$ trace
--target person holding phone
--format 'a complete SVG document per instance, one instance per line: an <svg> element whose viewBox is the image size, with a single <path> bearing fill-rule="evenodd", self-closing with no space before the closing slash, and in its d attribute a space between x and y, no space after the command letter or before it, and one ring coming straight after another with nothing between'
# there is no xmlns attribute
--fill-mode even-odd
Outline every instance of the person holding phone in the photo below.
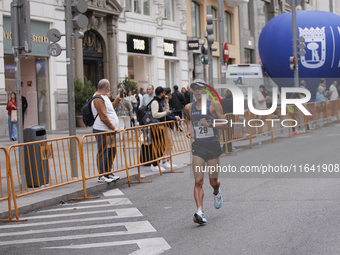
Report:
<svg viewBox="0 0 340 255"><path fill-rule="evenodd" d="M17 130L17 121L12 121L12 111L16 111L17 108L16 103L16 95L13 91L11 94L11 98L8 100L6 109L8 112L8 120L9 136L10 140L15 141L18 139Z"/></svg>
<svg viewBox="0 0 340 255"><path fill-rule="evenodd" d="M165 91L163 87L160 86L155 89L156 95L151 104L151 109L152 117L159 120L161 122L165 122L168 114L173 113L169 109L169 97L165 95ZM152 144L158 147L157 151L160 152L155 156L162 157L165 150L165 133L164 126L156 126L151 126L153 136L152 137ZM167 169L171 169L171 165L167 162L160 164L161 167L161 171L165 171ZM157 166L157 162L153 162L151 165L151 171L159 171ZM164 108L162 104L163 99L164 101Z"/></svg>

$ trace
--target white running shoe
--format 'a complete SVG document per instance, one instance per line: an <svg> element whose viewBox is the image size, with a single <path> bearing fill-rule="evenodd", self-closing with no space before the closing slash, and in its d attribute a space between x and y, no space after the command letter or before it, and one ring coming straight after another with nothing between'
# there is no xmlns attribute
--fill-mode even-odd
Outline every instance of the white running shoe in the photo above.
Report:
<svg viewBox="0 0 340 255"><path fill-rule="evenodd" d="M98 182L100 183L104 183L107 182L105 183L110 183L115 180L108 178L104 176L100 176L102 177L98 177Z"/></svg>
<svg viewBox="0 0 340 255"><path fill-rule="evenodd" d="M151 170L157 172L159 172L159 170L158 166L155 166L151 165ZM165 171L165 168L161 166L161 170L162 172Z"/></svg>

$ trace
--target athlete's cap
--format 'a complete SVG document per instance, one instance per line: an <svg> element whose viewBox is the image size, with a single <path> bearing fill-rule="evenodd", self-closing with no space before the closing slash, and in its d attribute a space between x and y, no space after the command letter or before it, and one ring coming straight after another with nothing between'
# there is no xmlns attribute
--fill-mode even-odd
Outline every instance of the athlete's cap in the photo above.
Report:
<svg viewBox="0 0 340 255"><path fill-rule="evenodd" d="M192 88L196 86L204 88L205 86L206 88L206 82L204 80L200 79L196 79L190 84L190 88Z"/></svg>
<svg viewBox="0 0 340 255"><path fill-rule="evenodd" d="M160 86L156 88L155 91L156 96L157 96L164 92L164 88Z"/></svg>

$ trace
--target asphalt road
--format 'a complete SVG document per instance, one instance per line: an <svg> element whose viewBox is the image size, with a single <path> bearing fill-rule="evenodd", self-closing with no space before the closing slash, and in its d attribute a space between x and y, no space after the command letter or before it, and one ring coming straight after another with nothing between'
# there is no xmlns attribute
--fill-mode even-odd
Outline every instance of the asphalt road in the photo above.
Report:
<svg viewBox="0 0 340 255"><path fill-rule="evenodd" d="M136 184L131 187L124 186L112 193L100 194L100 200L79 203L70 202L25 215L29 221L25 223L0 223L0 254L131 254L157 254L164 252L163 254L340 254L340 241L338 227L340 223L340 181L336 174L328 175L315 172L291 173L277 173L270 175L260 173L253 175L245 174L240 178L232 178L227 174L221 175L221 187L224 203L221 209L216 210L213 205L212 189L205 179L204 210L208 223L202 226L193 223L192 215L196 210L193 194L194 179L190 176L191 170L188 166L183 173L150 177L153 183ZM221 164L235 166L238 170L242 166L269 165L277 166L304 165L315 166L327 164L329 170L331 165L340 164L339 155L340 126L334 126L272 144L264 144L258 149L239 151L236 156L222 157ZM321 176L333 178L316 178Z"/></svg>

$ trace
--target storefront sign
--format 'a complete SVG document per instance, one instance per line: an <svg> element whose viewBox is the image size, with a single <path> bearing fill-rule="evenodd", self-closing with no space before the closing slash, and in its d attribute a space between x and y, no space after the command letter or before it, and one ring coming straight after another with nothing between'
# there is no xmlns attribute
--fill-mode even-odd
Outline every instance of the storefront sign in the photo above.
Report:
<svg viewBox="0 0 340 255"><path fill-rule="evenodd" d="M127 52L137 53L146 54L151 54L150 45L151 47L151 41L150 39L151 38L138 36L127 34Z"/></svg>
<svg viewBox="0 0 340 255"><path fill-rule="evenodd" d="M166 56L176 56L176 41L164 40L163 44L164 54Z"/></svg>
<svg viewBox="0 0 340 255"><path fill-rule="evenodd" d="M199 48L199 40L188 40L188 50L198 50Z"/></svg>
<svg viewBox="0 0 340 255"><path fill-rule="evenodd" d="M47 52L47 48L49 44L49 40L47 36L47 33L49 29L49 24L47 23L35 21L31 20L31 34L32 48L32 52L30 53L25 53L25 55L44 56L49 56ZM7 17L3 17L3 26L4 48L4 53L7 54L12 54L12 40L11 23L11 19Z"/></svg>

